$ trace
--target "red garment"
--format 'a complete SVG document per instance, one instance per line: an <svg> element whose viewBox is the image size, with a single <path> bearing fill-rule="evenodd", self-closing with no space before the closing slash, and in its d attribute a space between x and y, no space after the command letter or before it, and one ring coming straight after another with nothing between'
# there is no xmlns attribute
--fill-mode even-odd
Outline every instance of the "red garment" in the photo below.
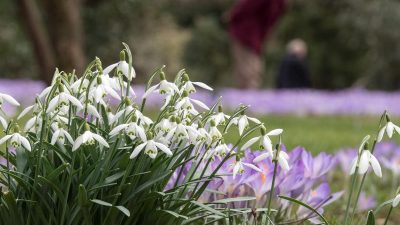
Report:
<svg viewBox="0 0 400 225"><path fill-rule="evenodd" d="M261 54L263 42L269 33L272 27L280 16L283 14L285 6L284 0L240 0L233 9L230 16L229 25L229 30L230 36L245 46L253 50L258 54Z"/></svg>

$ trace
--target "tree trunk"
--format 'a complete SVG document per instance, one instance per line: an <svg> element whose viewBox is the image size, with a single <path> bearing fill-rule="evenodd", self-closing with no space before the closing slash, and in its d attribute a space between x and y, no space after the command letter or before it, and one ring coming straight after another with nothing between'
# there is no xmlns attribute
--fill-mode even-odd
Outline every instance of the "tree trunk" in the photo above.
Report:
<svg viewBox="0 0 400 225"><path fill-rule="evenodd" d="M39 70L40 76L42 80L49 84L51 83L52 78L55 68L55 61L53 49L44 25L41 19L40 13L35 1L31 0L17 0L19 12L21 15L22 21L21 21L24 25L31 40L37 62L39 66Z"/></svg>
<svg viewBox="0 0 400 225"><path fill-rule="evenodd" d="M83 27L81 15L82 1L80 0L44 0L44 6L48 19L48 28L50 32L51 38L57 57L57 63L62 70L70 72L75 69L78 74L82 73L86 63L84 49Z"/></svg>

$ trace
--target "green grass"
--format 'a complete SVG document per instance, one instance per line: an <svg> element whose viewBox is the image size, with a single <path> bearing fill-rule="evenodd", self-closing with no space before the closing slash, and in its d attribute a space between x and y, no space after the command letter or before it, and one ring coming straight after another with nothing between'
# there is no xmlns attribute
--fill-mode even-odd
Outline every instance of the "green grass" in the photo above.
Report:
<svg viewBox="0 0 400 225"><path fill-rule="evenodd" d="M283 142L289 150L297 146L302 146L313 153L317 153L322 151L333 152L339 149L347 147L357 147L365 135L369 134L373 137L377 132L379 120L379 116L305 116L283 115L263 115L265 116L258 117L265 123L267 130L270 130L280 128L284 129ZM235 131L235 135L227 136L227 143L234 143L238 136ZM258 133L254 132L254 136Z"/></svg>

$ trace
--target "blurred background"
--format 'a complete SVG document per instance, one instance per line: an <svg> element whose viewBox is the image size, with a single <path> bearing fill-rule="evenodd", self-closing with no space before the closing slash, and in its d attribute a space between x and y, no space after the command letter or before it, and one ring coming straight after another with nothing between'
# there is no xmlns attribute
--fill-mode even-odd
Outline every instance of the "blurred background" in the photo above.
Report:
<svg viewBox="0 0 400 225"><path fill-rule="evenodd" d="M251 105L249 113L258 114L269 128L283 128L288 138L285 142L289 149L301 144L312 152L333 151L346 146L356 147L366 133L373 134L377 131L379 115L387 109L395 121L400 115L400 92L396 91L400 86L400 1L395 0L182 0L15 0L0 2L0 92L10 94L26 106L32 103L35 95L50 81L56 67L67 72L74 70L80 75L87 64L97 56L101 58L104 66L116 62L123 42L128 43L133 53L133 64L137 73L135 81L137 95L141 96L142 85L154 70L166 64L166 73L171 78L182 68L186 68L192 79L205 82L216 89L215 94L200 95L202 101L212 104L221 94L225 110L233 110L241 103Z"/></svg>
<svg viewBox="0 0 400 225"><path fill-rule="evenodd" d="M17 0L13 1L0 1L0 78L30 78L49 82L55 67L69 71L74 68L79 72L96 56L102 58L104 66L115 61L123 41L129 44L134 54L134 65L139 75L137 82L143 82L150 73L161 65L167 65L167 71L173 75L181 68L186 68L194 79L210 83L214 86L222 86L246 88L261 87L273 88L279 86L276 81L288 50L287 44L294 39L301 39L307 46L306 68L312 88L333 90L354 87L363 87L373 89L396 90L400 85L400 43L400 13L400 2L396 0L382 0L378 1L360 0L272 0L265 5L258 0L122 0L70 0L66 1L46 0ZM250 78L257 81L257 85L243 85L239 78L231 79L244 71L237 71L237 64L246 59L251 61L242 63L241 68L249 66L251 73L259 74L258 78ZM251 71L252 57L260 59L259 69ZM235 48L235 41L252 52L244 53ZM252 20L254 27L246 26ZM254 21L261 23L254 25Z"/></svg>

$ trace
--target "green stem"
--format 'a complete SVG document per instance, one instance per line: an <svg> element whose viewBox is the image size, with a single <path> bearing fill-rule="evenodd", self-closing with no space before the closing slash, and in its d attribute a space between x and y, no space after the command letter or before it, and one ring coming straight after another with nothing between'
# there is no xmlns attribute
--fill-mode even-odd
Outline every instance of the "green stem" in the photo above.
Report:
<svg viewBox="0 0 400 225"><path fill-rule="evenodd" d="M272 200L274 189L276 177L277 172L277 168L278 164L277 160L273 160L274 166L274 170L273 177L270 190L268 202L267 209L267 216L270 217L271 207ZM270 223L268 219L267 222L268 220L267 224L269 224Z"/></svg>
<svg viewBox="0 0 400 225"><path fill-rule="evenodd" d="M75 155L75 153L72 158L71 167L71 173L69 177L68 176L68 181L65 197L63 202L63 206L62 211L60 223L62 225L64 224L64 220L67 206L69 194L71 186L74 167Z"/></svg>
<svg viewBox="0 0 400 225"><path fill-rule="evenodd" d="M349 197L348 197L346 209L345 216L344 220L343 225L347 225L348 218L348 214L350 206L351 199L352 197L353 191L356 181L357 174L358 170L358 166L357 166L354 175L353 173L352 182L350 188L350 190Z"/></svg>
<svg viewBox="0 0 400 225"><path fill-rule="evenodd" d="M387 215L385 219L385 221L383 225L386 225L390 216L393 209L393 206L391 206Z"/></svg>

